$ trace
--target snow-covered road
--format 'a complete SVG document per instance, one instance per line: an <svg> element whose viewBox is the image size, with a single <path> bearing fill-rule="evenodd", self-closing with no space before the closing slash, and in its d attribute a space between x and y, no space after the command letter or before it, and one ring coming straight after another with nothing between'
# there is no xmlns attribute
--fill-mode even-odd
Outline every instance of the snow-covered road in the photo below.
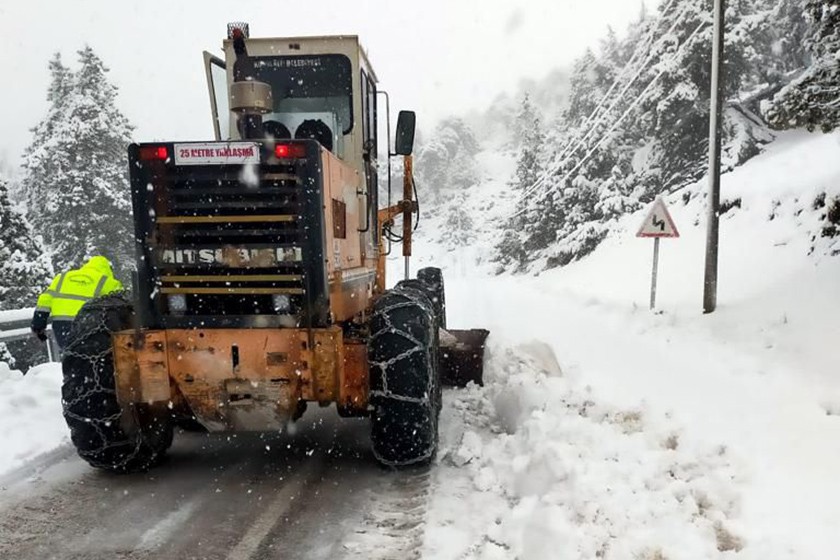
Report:
<svg viewBox="0 0 840 560"><path fill-rule="evenodd" d="M430 489L429 470L393 472L378 468L369 453L367 422L339 419L332 410L309 413L295 434L218 436L180 433L165 464L144 475L116 476L91 469L65 446L0 479L0 558L20 560L213 559L236 560L272 558L369 559L417 558L422 544L426 506Z"/></svg>

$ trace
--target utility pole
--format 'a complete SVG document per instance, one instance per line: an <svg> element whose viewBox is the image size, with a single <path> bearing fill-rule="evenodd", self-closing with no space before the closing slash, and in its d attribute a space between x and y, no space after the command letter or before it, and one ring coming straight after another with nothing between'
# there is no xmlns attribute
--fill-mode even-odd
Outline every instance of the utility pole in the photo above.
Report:
<svg viewBox="0 0 840 560"><path fill-rule="evenodd" d="M720 179L721 163L721 128L723 113L723 98L724 90L723 67L725 0L714 0L714 24L711 78L710 133L709 146L709 181L708 214L704 292L704 313L713 313L717 306L719 236Z"/></svg>

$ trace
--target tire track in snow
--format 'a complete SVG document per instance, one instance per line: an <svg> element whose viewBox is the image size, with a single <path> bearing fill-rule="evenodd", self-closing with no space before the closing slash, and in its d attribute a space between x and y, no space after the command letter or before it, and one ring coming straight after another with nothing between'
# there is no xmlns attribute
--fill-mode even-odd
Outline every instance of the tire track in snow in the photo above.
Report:
<svg viewBox="0 0 840 560"><path fill-rule="evenodd" d="M361 527L358 527L344 545L346 553L344 557L349 560L390 560L396 558L409 560L421 558L425 534L427 509L430 501L432 472L428 467L414 471L402 471L391 473L387 486L380 490L371 490L368 499L368 508Z"/></svg>
<svg viewBox="0 0 840 560"><path fill-rule="evenodd" d="M312 484L320 475L324 468L324 464L321 460L316 467L295 474L299 475L286 481L273 500L256 519L251 522L247 530L241 539L227 555L227 560L248 560L252 558L275 526L296 507L296 498L300 502L306 487Z"/></svg>
<svg viewBox="0 0 840 560"><path fill-rule="evenodd" d="M137 547L140 550L150 551L158 548L169 540L190 518L201 502L201 500L190 500L164 517L156 524L143 534Z"/></svg>

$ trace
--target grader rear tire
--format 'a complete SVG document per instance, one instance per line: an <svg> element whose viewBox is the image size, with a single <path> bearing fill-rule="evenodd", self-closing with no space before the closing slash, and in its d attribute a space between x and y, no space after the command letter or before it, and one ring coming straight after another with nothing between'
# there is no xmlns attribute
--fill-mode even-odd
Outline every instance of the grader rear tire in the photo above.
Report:
<svg viewBox="0 0 840 560"><path fill-rule="evenodd" d="M440 408L440 384L438 362L438 333L434 308L430 300L423 291L402 283L394 289L384 294L377 301L371 321L371 338L369 344L370 382L370 402L372 406L372 443L374 456L382 465L397 467L426 464L432 461L437 450L438 436L438 419Z"/></svg>
<svg viewBox="0 0 840 560"><path fill-rule="evenodd" d="M126 427L115 389L114 364L111 336L113 332L130 328L133 314L132 306L121 294L107 296L90 301L81 310L74 321L62 360L63 372L62 400L64 416L71 433L71 439L79 455L93 467L117 473L145 471L159 462L173 441L172 422L167 414L156 414L145 407L138 407L134 412L139 427Z"/></svg>

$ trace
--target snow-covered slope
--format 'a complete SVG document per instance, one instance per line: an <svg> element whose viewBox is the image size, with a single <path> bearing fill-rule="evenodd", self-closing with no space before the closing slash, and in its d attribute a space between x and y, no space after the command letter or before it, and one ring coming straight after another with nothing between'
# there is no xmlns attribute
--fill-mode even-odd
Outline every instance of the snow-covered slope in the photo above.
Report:
<svg viewBox="0 0 840 560"><path fill-rule="evenodd" d="M538 277L491 277L466 256L485 253L494 240L482 237L473 247L440 255L447 268L449 319L453 326L479 326L491 329L486 387L450 393L426 555L433 558L758 558L836 559L840 513L840 379L834 354L840 331L840 265L834 240L819 237L825 211L813 207L819 193L840 194L840 135L785 134L763 154L723 178L723 199L742 199L722 220L719 311L711 316L701 314L704 246L703 184L694 185L668 199L683 238L663 242L658 313L647 311L653 242L634 238L643 213L626 217L591 257ZM438 257L429 246L418 250L417 267L430 264Z"/></svg>

